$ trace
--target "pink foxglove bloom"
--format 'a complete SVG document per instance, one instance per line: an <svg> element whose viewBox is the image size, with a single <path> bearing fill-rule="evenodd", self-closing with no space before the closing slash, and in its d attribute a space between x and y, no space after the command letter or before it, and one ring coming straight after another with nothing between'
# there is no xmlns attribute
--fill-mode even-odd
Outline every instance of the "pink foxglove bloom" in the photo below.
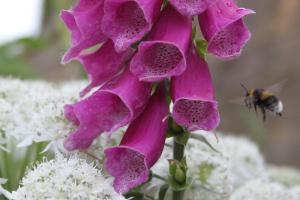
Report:
<svg viewBox="0 0 300 200"><path fill-rule="evenodd" d="M178 124L183 126L192 131L200 129L201 130L211 130L217 127L219 123L220 119L218 111L217 104L214 97L214 90L212 80L209 71L208 66L204 59L200 58L196 51L194 45L190 50L190 51L187 57L187 70L180 76L171 78L171 95L174 105L172 114L174 119Z"/></svg>
<svg viewBox="0 0 300 200"><path fill-rule="evenodd" d="M115 47L117 51L123 51L127 49L130 45L139 40L150 30L155 20L159 14L162 2L162 0L106 0L104 4L104 14L102 24L102 29L105 34L114 41Z"/></svg>
<svg viewBox="0 0 300 200"><path fill-rule="evenodd" d="M133 75L131 73L127 67L123 74L106 83L104 86L90 96L72 105L65 105L65 117L79 127L65 140L64 145L67 150L84 149L88 148L91 144L93 140L103 132L112 132L134 120L144 109L150 96L151 90L150 84L143 82L139 82L137 78Z"/></svg>
<svg viewBox="0 0 300 200"><path fill-rule="evenodd" d="M147 181L149 176L149 170L159 158L162 152L164 146L167 128L167 122L163 120L168 115L168 107L164 93L164 91L159 89L151 98L144 112L134 121L131 124L127 130L119 146L106 149L105 154L107 159L105 165L108 172L115 177L114 183L114 187L117 192L124 193L128 192L131 189Z"/></svg>
<svg viewBox="0 0 300 200"><path fill-rule="evenodd" d="M153 28L148 38L148 41L142 42L139 46L137 54L133 58L130 65L131 70L139 79L139 80L152 82L161 80L173 76L177 76L183 73L186 68L186 62L185 55L188 49L190 43L192 30L192 22L191 17L183 16L170 5L161 13L160 18Z"/></svg>
<svg viewBox="0 0 300 200"><path fill-rule="evenodd" d="M170 0L170 3L183 15L188 15L192 16L193 15L197 15L203 12L209 7L217 1L215 0Z"/></svg>
<svg viewBox="0 0 300 200"><path fill-rule="evenodd" d="M219 0L203 13L199 15L199 22L203 35L208 42L208 51L217 57L221 59L227 60L237 58L241 53L242 49L250 38L251 34L250 32L244 23L242 18L247 15L255 12L251 10L243 8L239 8L236 4L235 0Z"/></svg>
<svg viewBox="0 0 300 200"><path fill-rule="evenodd" d="M129 49L121 53L117 53L114 48L112 40L107 40L98 50L90 54L82 55L77 58L83 65L85 70L86 71L91 82L81 93L81 97L85 95L93 88L100 85L113 78L124 66L123 64L130 58L133 53L133 49L129 48Z"/></svg>
<svg viewBox="0 0 300 200"><path fill-rule="evenodd" d="M93 46L104 41L106 38L101 30L101 22L103 15L103 0L80 0L78 4L73 8L69 10L62 10L60 15L62 19L71 33L71 46L62 59L62 63L66 63L80 54L82 50Z"/></svg>

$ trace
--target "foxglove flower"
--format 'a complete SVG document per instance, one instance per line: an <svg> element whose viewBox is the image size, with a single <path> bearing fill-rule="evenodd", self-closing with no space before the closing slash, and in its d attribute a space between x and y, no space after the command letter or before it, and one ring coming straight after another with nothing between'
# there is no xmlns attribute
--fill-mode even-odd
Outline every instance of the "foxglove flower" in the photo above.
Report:
<svg viewBox="0 0 300 200"><path fill-rule="evenodd" d="M190 15L190 16L199 14L203 12L217 1L218 0L170 0L170 3L183 15Z"/></svg>
<svg viewBox="0 0 300 200"><path fill-rule="evenodd" d="M186 68L186 62L185 55L188 49L191 40L192 22L190 17L183 16L170 5L162 11L160 18L153 28L149 36L148 41L142 42L139 46L137 54L133 58L130 66L131 70L140 80L153 82L154 81L158 81L171 76L177 76L183 73Z"/></svg>
<svg viewBox="0 0 300 200"><path fill-rule="evenodd" d="M93 46L104 41L106 38L101 30L101 22L103 15L103 0L80 0L78 4L73 8L69 10L62 10L60 15L65 24L71 33L71 46L64 56L63 55L62 63L66 63L79 55L81 51L85 49Z"/></svg>
<svg viewBox="0 0 300 200"><path fill-rule="evenodd" d="M97 51L89 54L79 56L77 59L83 64L85 71L86 71L91 82L81 93L81 96L85 96L92 88L100 85L104 83L109 80L119 72L123 66L124 62L129 59L133 52L133 49L130 48L122 53L117 53L114 49L112 40L109 40L103 44Z"/></svg>
<svg viewBox="0 0 300 200"><path fill-rule="evenodd" d="M214 90L212 80L209 71L207 63L203 59L199 57L194 46L190 50L190 51L187 57L187 70L180 76L171 78L171 96L174 103L173 112L173 117L176 122L181 125L188 128L191 131L199 129L204 130L211 130L218 126L220 119L217 107L217 103L214 98Z"/></svg>
<svg viewBox="0 0 300 200"><path fill-rule="evenodd" d="M112 132L133 120L141 113L145 106L150 95L151 88L150 84L138 81L138 80L127 68L122 75L113 79L107 83L101 88L90 96L75 104L65 106L65 117L74 124L78 126L78 129L74 132L65 140L64 145L67 150L84 149L88 148L96 137L97 138L102 132Z"/></svg>
<svg viewBox="0 0 300 200"><path fill-rule="evenodd" d="M244 23L242 18L247 15L255 12L251 10L243 8L239 8L234 0L219 0L209 8L203 13L199 15L199 23L204 37L208 42L208 51L217 57L221 59L227 60L237 58L241 53L242 49L250 38L251 34L250 32Z"/></svg>
<svg viewBox="0 0 300 200"><path fill-rule="evenodd" d="M123 51L127 49L130 45L139 40L150 30L155 20L159 14L162 2L162 0L106 0L104 4L104 14L102 24L102 29L105 34L114 41L116 51Z"/></svg>
<svg viewBox="0 0 300 200"><path fill-rule="evenodd" d="M164 145L167 128L167 122L163 120L168 113L168 106L165 98L164 91L159 89L151 98L144 112L134 121L131 124L127 130L119 146L106 149L105 154L107 159L105 164L108 172L115 177L114 183L114 187L117 192L124 193L133 188L147 181L149 174L149 170L155 163L161 155Z"/></svg>

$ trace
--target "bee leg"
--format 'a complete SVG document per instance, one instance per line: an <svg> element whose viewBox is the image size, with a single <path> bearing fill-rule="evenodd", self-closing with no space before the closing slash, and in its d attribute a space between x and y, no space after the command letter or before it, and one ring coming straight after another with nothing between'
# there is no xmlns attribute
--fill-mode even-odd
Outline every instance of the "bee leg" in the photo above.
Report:
<svg viewBox="0 0 300 200"><path fill-rule="evenodd" d="M256 117L258 115L257 112L257 106L254 102L253 106L254 104L254 109L256 113Z"/></svg>
<svg viewBox="0 0 300 200"><path fill-rule="evenodd" d="M266 112L264 107L260 107L261 110L263 115L263 120L265 123L266 119Z"/></svg>
<svg viewBox="0 0 300 200"><path fill-rule="evenodd" d="M244 103L247 108L249 108L248 102L247 99L244 99Z"/></svg>

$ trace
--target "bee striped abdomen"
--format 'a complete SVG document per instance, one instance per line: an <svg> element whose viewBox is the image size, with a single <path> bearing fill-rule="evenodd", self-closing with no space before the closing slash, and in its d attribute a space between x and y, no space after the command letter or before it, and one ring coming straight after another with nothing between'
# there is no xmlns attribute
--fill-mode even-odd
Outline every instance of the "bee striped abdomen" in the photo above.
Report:
<svg viewBox="0 0 300 200"><path fill-rule="evenodd" d="M282 104L278 99L278 98L273 95L271 95L267 97L263 99L262 98L262 102L266 108L273 112L278 113L282 112Z"/></svg>

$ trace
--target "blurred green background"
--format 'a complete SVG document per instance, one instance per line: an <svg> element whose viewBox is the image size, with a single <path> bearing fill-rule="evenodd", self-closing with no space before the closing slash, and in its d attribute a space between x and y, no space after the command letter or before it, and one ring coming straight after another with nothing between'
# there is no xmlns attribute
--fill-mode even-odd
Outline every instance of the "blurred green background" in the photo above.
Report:
<svg viewBox="0 0 300 200"><path fill-rule="evenodd" d="M222 121L218 131L239 134L245 134L257 142L269 162L281 165L288 165L300 167L300 160L299 156L300 148L300 135L299 131L300 113L300 69L299 65L300 49L300 0L295 0L255 0L251 1L239 1L240 5L246 7L254 9L257 13L245 19L252 33L252 38L245 48L241 57L237 60L223 62L208 55L208 60L215 83L216 93L220 106ZM21 38L16 40L0 44L0 76L11 76L26 79L42 79L57 82L83 78L82 69L76 61L62 67L60 60L63 54L68 47L69 35L59 17L59 10L63 8L69 8L73 1L63 0L58 1L43 0L40 32L38 36ZM267 122L263 123L260 114L257 118L253 110L249 112L245 107L229 103L232 99L244 95L244 91L240 86L240 81L249 87L266 87L284 79L288 79L286 86L282 92L278 94L284 105L284 118L275 117L268 113ZM10 24L10 26L18 26L18 24ZM0 7L4 6L1 0ZM1 27L2 31L7 27ZM0 21L6 19L2 17Z"/></svg>

